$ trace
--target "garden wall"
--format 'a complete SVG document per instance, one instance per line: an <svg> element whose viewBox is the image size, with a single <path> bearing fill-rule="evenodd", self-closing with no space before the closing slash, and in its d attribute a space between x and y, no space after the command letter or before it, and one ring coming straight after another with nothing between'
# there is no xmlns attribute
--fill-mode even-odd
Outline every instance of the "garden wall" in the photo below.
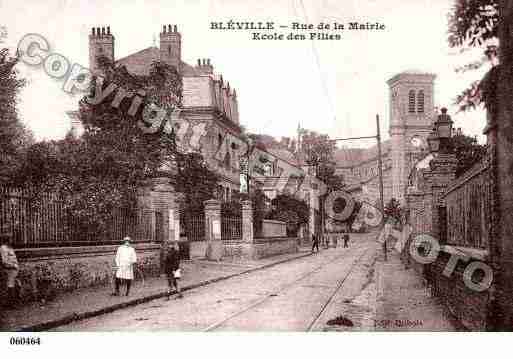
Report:
<svg viewBox="0 0 513 359"><path fill-rule="evenodd" d="M262 221L262 237L268 238L279 237L284 237L287 235L286 224L285 222L274 220L268 220L268 219Z"/></svg>
<svg viewBox="0 0 513 359"><path fill-rule="evenodd" d="M112 284L114 260L117 246L111 245L107 246L28 249L16 251L20 266L18 278L20 282L20 298L22 302L28 302L36 300L51 300L61 294L73 291L80 288L102 286ZM146 277L158 276L160 272L160 244L135 244L138 262L134 280L140 280L141 276ZM5 296L5 292L0 292L0 296ZM0 278L3 284L6 278Z"/></svg>
<svg viewBox="0 0 513 359"><path fill-rule="evenodd" d="M295 237L282 237L278 238L258 238L254 239L254 243L236 242L228 242L224 243L224 257L239 257L247 259L255 260L278 255L296 253L298 252L298 239Z"/></svg>

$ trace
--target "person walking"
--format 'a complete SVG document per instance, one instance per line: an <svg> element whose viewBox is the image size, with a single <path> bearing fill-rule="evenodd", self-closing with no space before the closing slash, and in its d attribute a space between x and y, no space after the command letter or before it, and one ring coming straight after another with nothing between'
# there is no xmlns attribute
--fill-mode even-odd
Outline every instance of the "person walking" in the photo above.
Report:
<svg viewBox="0 0 513 359"><path fill-rule="evenodd" d="M131 239L128 236L124 238L122 245L118 247L116 254L115 261L116 268L115 279L115 292L111 295L117 296L120 294L119 289L121 285L126 285L126 296L128 296L130 291L131 285L134 278L134 268L133 268L137 261L136 253L134 248L130 244Z"/></svg>
<svg viewBox="0 0 513 359"><path fill-rule="evenodd" d="M316 248L318 254L319 250L319 236L317 234L313 233L312 236L312 243L313 241L312 248L312 253L314 253L314 248Z"/></svg>
<svg viewBox="0 0 513 359"><path fill-rule="evenodd" d="M349 238L350 238L348 233L344 233L343 237L344 239L344 248L348 248L348 246Z"/></svg>
<svg viewBox="0 0 513 359"><path fill-rule="evenodd" d="M10 236L6 235L2 235L0 238L0 245L1 267L3 274L5 278L5 283L7 291L7 297L4 306L7 308L13 308L16 304L16 280L19 270L19 266L17 258L14 250L11 244L11 240Z"/></svg>
<svg viewBox="0 0 513 359"><path fill-rule="evenodd" d="M177 242L171 242L167 250L164 262L164 271L167 277L168 285L168 294L166 300L170 300L170 298L173 288L175 289L178 294L178 298L183 298L183 296L178 285L178 281L181 277L180 260L179 246Z"/></svg>

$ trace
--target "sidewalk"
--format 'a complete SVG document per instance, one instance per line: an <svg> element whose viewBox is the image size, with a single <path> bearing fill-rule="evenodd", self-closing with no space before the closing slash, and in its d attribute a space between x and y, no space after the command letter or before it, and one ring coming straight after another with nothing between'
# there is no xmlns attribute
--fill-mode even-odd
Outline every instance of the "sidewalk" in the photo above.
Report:
<svg viewBox="0 0 513 359"><path fill-rule="evenodd" d="M396 251L389 251L387 263L383 261L383 254L376 264L376 275L377 287L375 331L458 331L457 325L447 316L443 307L431 296L422 279L413 269L406 270Z"/></svg>
<svg viewBox="0 0 513 359"><path fill-rule="evenodd" d="M142 281L135 282L129 297L123 296L115 297L110 295L114 289L107 287L86 288L62 295L55 300L44 304L32 303L26 306L12 310L1 310L0 315L0 331L43 331L51 328L69 323L75 320L83 319L107 313L130 306L142 303L165 296L167 292L167 280L163 277L156 278L152 277ZM309 249L302 247L298 253L281 255L255 261L244 261L238 260L226 262L213 262L195 259L182 262L182 275L181 286L184 291L218 281L272 266L306 256L310 254Z"/></svg>

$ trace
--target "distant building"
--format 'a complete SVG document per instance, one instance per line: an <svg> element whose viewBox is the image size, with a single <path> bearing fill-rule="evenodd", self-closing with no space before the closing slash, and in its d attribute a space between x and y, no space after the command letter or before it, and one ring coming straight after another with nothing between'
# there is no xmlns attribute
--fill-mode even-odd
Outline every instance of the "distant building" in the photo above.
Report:
<svg viewBox="0 0 513 359"><path fill-rule="evenodd" d="M382 143L382 156L385 205L392 197L404 204L404 195L408 182L408 176L416 161L424 156L427 150L427 138L432 129L436 114L436 110L434 106L434 85L435 75L416 71L405 71L391 78L388 82L390 93L389 101L390 115L389 135L390 139ZM345 176L349 191L355 194L355 196L374 205L379 204L378 152L376 146L367 149L349 148L339 149L334 156L337 164L337 173Z"/></svg>

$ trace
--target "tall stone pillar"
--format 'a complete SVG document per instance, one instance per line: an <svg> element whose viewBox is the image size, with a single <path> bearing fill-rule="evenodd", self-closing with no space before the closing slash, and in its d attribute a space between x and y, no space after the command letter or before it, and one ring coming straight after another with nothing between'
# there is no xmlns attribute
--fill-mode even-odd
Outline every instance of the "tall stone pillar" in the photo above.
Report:
<svg viewBox="0 0 513 359"><path fill-rule="evenodd" d="M431 171L426 172L424 175L425 179L429 182L431 188L430 205L428 203L428 208L430 212L430 219L431 226L430 231L432 236L438 240L440 240L441 232L439 214L439 207L444 204L441 201L441 196L447 187L455 178L457 164L458 162L454 154L439 154L431 160L430 165Z"/></svg>
<svg viewBox="0 0 513 359"><path fill-rule="evenodd" d="M217 240L221 240L221 202L215 199L211 199L204 202L205 210L205 239L208 241Z"/></svg>
<svg viewBox="0 0 513 359"><path fill-rule="evenodd" d="M176 241L180 240L180 224L179 205L179 201L173 201L173 203L170 203L167 212L168 223L167 232L167 241Z"/></svg>
<svg viewBox="0 0 513 359"><path fill-rule="evenodd" d="M205 210L205 238L207 242L206 259L218 261L222 258L224 250L221 238L221 204L218 200L212 199L204 202Z"/></svg>
<svg viewBox="0 0 513 359"><path fill-rule="evenodd" d="M138 194L138 204L139 208L154 211L153 220L153 227L156 233L161 233L162 238L155 238L164 242L174 239L170 239L170 214L176 217L178 215L178 211L175 199L175 193L174 188L171 184L169 178L163 177L149 179L144 186L139 189ZM172 223L175 234L173 238L179 239L179 220ZM158 212L162 217L161 223L157 223L156 217ZM157 224L161 226L161 228L156 228Z"/></svg>
<svg viewBox="0 0 513 359"><path fill-rule="evenodd" d="M242 241L245 243L253 243L254 238L253 227L253 214L252 203L249 199L242 202Z"/></svg>

